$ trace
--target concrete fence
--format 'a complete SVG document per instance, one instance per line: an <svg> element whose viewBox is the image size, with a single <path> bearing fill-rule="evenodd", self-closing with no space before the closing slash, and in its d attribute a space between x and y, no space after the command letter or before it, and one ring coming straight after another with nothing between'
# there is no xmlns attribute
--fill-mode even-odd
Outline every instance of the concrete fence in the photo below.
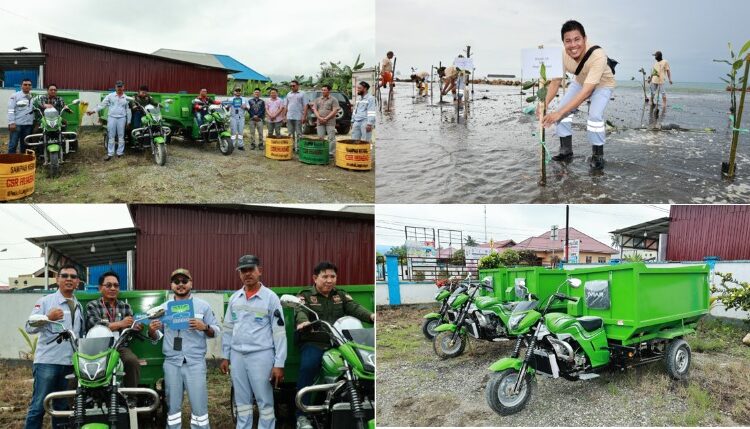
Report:
<svg viewBox="0 0 750 429"><path fill-rule="evenodd" d="M376 305L427 304L435 302L434 297L438 290L434 282L401 282L397 275L393 276L387 275L392 272L398 273L397 258L386 258L386 282L376 282ZM712 273L732 273L735 279L739 281L750 281L750 261L708 261L709 266L713 266ZM750 316L748 312L727 309L722 303L716 302L709 313L714 316L745 320ZM646 263L648 267L660 268L675 267L690 265L706 264L708 262L699 261L691 262ZM565 264L562 269L573 270L577 268L588 268L601 266L604 264ZM720 285L720 278L715 274L710 277L711 284Z"/></svg>

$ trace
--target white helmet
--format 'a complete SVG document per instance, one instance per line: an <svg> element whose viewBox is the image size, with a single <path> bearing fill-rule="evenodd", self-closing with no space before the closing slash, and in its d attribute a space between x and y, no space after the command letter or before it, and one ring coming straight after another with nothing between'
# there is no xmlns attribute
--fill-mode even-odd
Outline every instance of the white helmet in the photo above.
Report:
<svg viewBox="0 0 750 429"><path fill-rule="evenodd" d="M354 317L350 316L343 316L337 320L334 324L334 326L339 332L343 332L343 330L347 330L362 329L363 327L361 321Z"/></svg>
<svg viewBox="0 0 750 429"><path fill-rule="evenodd" d="M89 330L86 336L87 339L100 338L114 338L114 334L108 327L101 325L96 325Z"/></svg>

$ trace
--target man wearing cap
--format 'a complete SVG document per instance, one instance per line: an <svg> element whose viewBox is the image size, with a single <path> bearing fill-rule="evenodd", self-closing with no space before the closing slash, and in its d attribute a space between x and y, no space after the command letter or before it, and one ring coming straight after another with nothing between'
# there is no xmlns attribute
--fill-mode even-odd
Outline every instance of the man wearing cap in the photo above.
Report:
<svg viewBox="0 0 750 429"><path fill-rule="evenodd" d="M352 316L363 322L370 323L374 322L375 315L353 300L351 296L343 291L336 289L337 277L337 266L330 262L324 261L317 264L313 270L313 287L304 290L297 295L301 302L315 311L320 319L333 324L338 319L346 315ZM295 319L296 329L299 333L300 363L298 379L296 387L298 391L312 384L321 367L322 358L325 351L331 347L329 336L324 332L310 332L307 328L310 324L311 317L306 310L300 308L295 310ZM297 429L312 429L309 419L297 410ZM309 394L302 398L303 404L309 404Z"/></svg>
<svg viewBox="0 0 750 429"><path fill-rule="evenodd" d="M375 98L369 92L370 85L366 81L361 81L357 86L357 93L361 98L356 104L352 118L353 124L352 139L355 140L371 141L371 132L375 125L376 113L376 105Z"/></svg>
<svg viewBox="0 0 750 429"><path fill-rule="evenodd" d="M230 121L231 139L234 146L239 150L244 150L244 137L245 117L248 107L246 99L241 94L243 90L239 87L235 87L233 91L234 93L233 97L228 100L230 108Z"/></svg>
<svg viewBox="0 0 750 429"><path fill-rule="evenodd" d="M142 118L145 114L144 111L147 105L157 106L159 104L149 93L148 85L141 85L138 92L133 99L131 103L132 115L132 129L142 128ZM141 106L144 110L138 109L135 105Z"/></svg>
<svg viewBox="0 0 750 429"><path fill-rule="evenodd" d="M274 410L273 387L277 387L284 379L284 365L287 353L287 343L283 311L278 296L260 282L261 268L259 259L253 255L244 255L239 259L237 269L244 287L236 292L230 297L225 315L222 336L222 352L224 359L219 367L225 375L229 370L230 362L232 383L235 389L235 401L237 408L237 429L250 429L253 423L252 406L254 397L258 405L259 413L258 429L274 429L276 422Z"/></svg>
<svg viewBox="0 0 750 429"><path fill-rule="evenodd" d="M653 55L656 61L653 66L650 81L651 105L654 106L658 102L654 101L659 97L659 93L661 93L663 102L662 107L666 107L666 97L667 95L664 87L667 79L672 86L671 70L669 63L663 59L661 51L656 51Z"/></svg>
<svg viewBox="0 0 750 429"><path fill-rule="evenodd" d="M102 274L99 278L99 290L101 295L99 299L90 301L86 307L86 332L97 325L107 326L117 338L123 330L132 326L134 321L133 312L129 304L124 301L118 299L120 288L119 276L113 270ZM124 366L125 374L123 381L125 387L137 387L140 376L140 364L138 358L126 344L122 344L118 351ZM133 328L140 331L143 327L139 323Z"/></svg>
<svg viewBox="0 0 750 429"><path fill-rule="evenodd" d="M107 125L108 139L107 154L104 158L105 162L109 160L115 155L115 138L117 138L118 145L116 155L121 158L124 154L125 138L125 126L128 121L130 113L129 102L128 98L124 93L124 83L118 80L115 84L115 92L108 94L94 109L87 112L87 116L98 112L104 108L108 108Z"/></svg>
<svg viewBox="0 0 750 429"><path fill-rule="evenodd" d="M187 269L177 268L170 276L172 290L174 295L167 303L174 301L192 301L194 317L189 320L189 330L173 330L169 324L164 325L158 320L151 321L149 329L159 331L159 337L163 337L164 368L165 391L167 403L167 429L177 429L181 427L181 414L184 391L187 391L191 409L191 429L209 428L206 366L207 338L215 338L220 332L220 327L209 304L205 301L191 295L193 284L192 275Z"/></svg>
<svg viewBox="0 0 750 429"><path fill-rule="evenodd" d="M32 327L27 322L25 329L28 334L40 334L33 364L33 394L27 413L24 429L41 429L45 412L43 404L46 396L53 392L67 390L68 382L65 377L73 372L72 359L73 349L67 341L59 342L53 341L62 330L60 326L52 324L48 324L42 327ZM72 330L79 338L83 336L84 330L84 320L82 307L75 297L74 292L80 284L77 267L67 264L61 267L56 279L58 289L55 293L47 295L38 299L30 315L46 315L50 321L57 321L63 323L65 329ZM59 410L67 408L67 402L63 400L54 400L54 408ZM52 422L52 428L62 427L63 422L53 417Z"/></svg>

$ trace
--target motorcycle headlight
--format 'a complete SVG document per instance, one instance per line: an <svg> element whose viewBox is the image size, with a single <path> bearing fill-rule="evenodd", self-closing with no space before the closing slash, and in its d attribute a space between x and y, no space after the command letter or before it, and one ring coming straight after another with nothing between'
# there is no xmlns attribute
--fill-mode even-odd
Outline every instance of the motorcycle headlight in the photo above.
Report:
<svg viewBox="0 0 750 429"><path fill-rule="evenodd" d="M56 128L59 119L48 119L48 125L53 128Z"/></svg>
<svg viewBox="0 0 750 429"><path fill-rule="evenodd" d="M518 314L516 315L512 315L509 320L508 324L510 329L512 330L516 329L525 316L525 314Z"/></svg>
<svg viewBox="0 0 750 429"><path fill-rule="evenodd" d="M365 371L373 373L375 372L375 352L358 348L357 347L357 351L361 361L362 361L363 365Z"/></svg>
<svg viewBox="0 0 750 429"><path fill-rule="evenodd" d="M160 122L162 117L161 113L159 112L155 112L151 114L153 118L156 122Z"/></svg>
<svg viewBox="0 0 750 429"><path fill-rule="evenodd" d="M107 365L107 355L93 360L86 359L79 356L78 360L78 364L80 372L80 376L85 380L90 381L94 381L104 377L106 373Z"/></svg>

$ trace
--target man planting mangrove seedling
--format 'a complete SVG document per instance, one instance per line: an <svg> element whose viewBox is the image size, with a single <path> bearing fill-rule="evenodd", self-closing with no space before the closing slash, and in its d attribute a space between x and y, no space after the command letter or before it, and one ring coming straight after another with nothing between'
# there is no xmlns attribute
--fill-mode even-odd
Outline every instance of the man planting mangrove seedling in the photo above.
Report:
<svg viewBox="0 0 750 429"><path fill-rule="evenodd" d="M556 161L569 161L573 158L572 139L572 126L573 114L582 103L590 98L587 126L587 134L592 147L591 169L602 170L605 162L603 150L606 136L604 111L610 99L615 86L614 73L609 64L607 54L598 46L590 46L583 26L578 21L570 20L563 24L561 34L564 45L563 64L564 71L575 75L575 79L571 82L567 92L562 98L556 111L547 114L542 120L545 127L557 124L557 133L560 137L560 153L551 158ZM562 79L552 79L550 83L545 102L547 107L558 92Z"/></svg>
<svg viewBox="0 0 750 429"><path fill-rule="evenodd" d="M333 324L338 319L346 315L350 315L364 322L374 322L375 315L353 300L351 296L343 291L336 289L337 277L337 266L330 262L324 260L313 268L313 287L304 290L297 295L301 302L315 311L320 319ZM327 333L320 331L310 332L311 318L316 319L305 310L300 308L295 310L295 319L296 329L299 333L298 342L300 349L300 365L297 386L297 391L313 384L315 378L321 368L323 354L330 346L330 339ZM311 421L298 409L297 414L297 429L312 429ZM310 399L309 394L302 398L303 404L309 404Z"/></svg>
<svg viewBox="0 0 750 429"><path fill-rule="evenodd" d="M394 54L392 51L388 51L385 58L381 61L381 87L385 89L388 84L390 84L391 88L395 86L393 79L393 60Z"/></svg>
<svg viewBox="0 0 750 429"><path fill-rule="evenodd" d="M668 80L670 85L672 85L671 71L669 63L663 59L661 51L656 51L653 55L656 61L652 68L651 81L650 87L651 93L651 105L654 106L658 97L660 92L661 92L663 102L662 105L663 109L666 105L666 96L667 96L665 88L666 81Z"/></svg>
<svg viewBox="0 0 750 429"><path fill-rule="evenodd" d="M375 98L369 92L370 85L366 81L361 81L357 86L357 93L361 98L356 104L352 118L353 122L352 139L356 140L371 141L371 131L375 125L376 113L376 105Z"/></svg>

